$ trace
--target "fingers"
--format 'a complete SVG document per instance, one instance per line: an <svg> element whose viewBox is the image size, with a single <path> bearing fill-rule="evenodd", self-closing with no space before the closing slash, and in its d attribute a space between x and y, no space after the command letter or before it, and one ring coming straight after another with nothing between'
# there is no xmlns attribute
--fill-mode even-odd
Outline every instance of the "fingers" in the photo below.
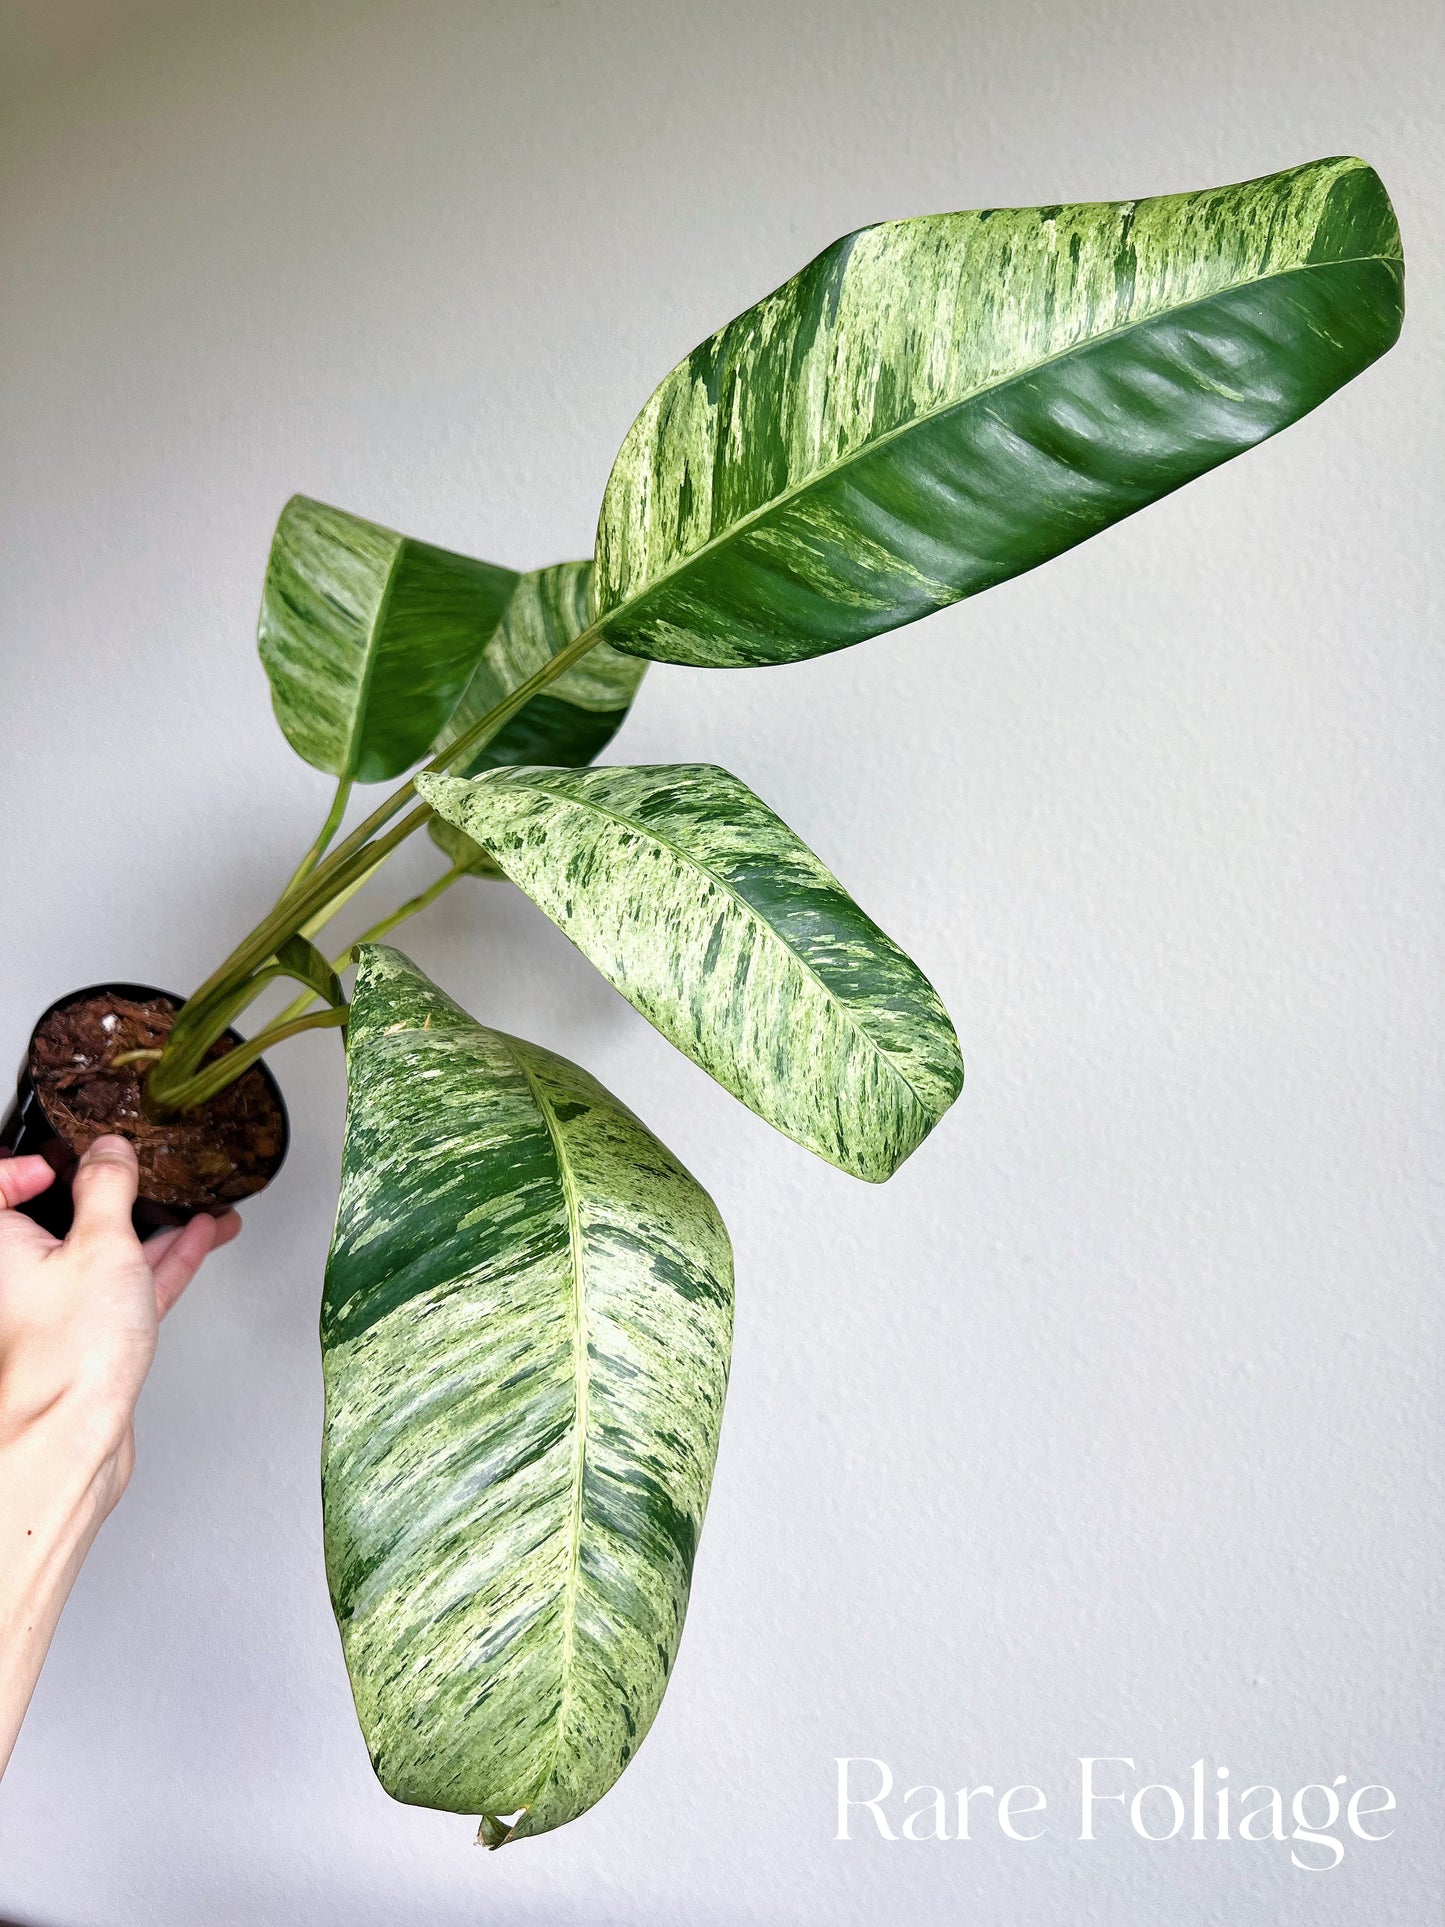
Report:
<svg viewBox="0 0 1445 1927"><path fill-rule="evenodd" d="M43 1193L53 1180L54 1174L47 1162L40 1156L11 1157L7 1152L0 1155L0 1242L8 1251L27 1250L43 1253L57 1248L57 1241L35 1221L13 1208Z"/></svg>
<svg viewBox="0 0 1445 1927"><path fill-rule="evenodd" d="M0 1158L0 1209L17 1206L29 1201L42 1193L53 1180L54 1172L44 1159L36 1154L15 1158Z"/></svg>
<svg viewBox="0 0 1445 1927"><path fill-rule="evenodd" d="M144 1248L154 1276L158 1317L164 1318L187 1287L206 1256L233 1240L241 1230L241 1220L234 1211L227 1211L219 1220L202 1214L183 1226L163 1231L148 1240Z"/></svg>
<svg viewBox="0 0 1445 1927"><path fill-rule="evenodd" d="M154 1233L144 1241L142 1248L153 1274L164 1256L168 1252L178 1239L184 1226L178 1225L165 1228Z"/></svg>
<svg viewBox="0 0 1445 1927"><path fill-rule="evenodd" d="M225 1212L220 1218L213 1220L217 1228L217 1234L212 1249L219 1250L239 1236L242 1228L242 1221L238 1213L232 1209Z"/></svg>
<svg viewBox="0 0 1445 1927"><path fill-rule="evenodd" d="M131 1210L137 1194L138 1170L135 1150L128 1140L113 1134L97 1138L80 1159L71 1185L75 1209L73 1228L67 1241L89 1242L120 1237L132 1237Z"/></svg>
<svg viewBox="0 0 1445 1927"><path fill-rule="evenodd" d="M203 1213L173 1232L160 1234L160 1239L168 1240L166 1247L152 1266L155 1285L157 1316L163 1318L176 1302L213 1246L215 1235L215 1221Z"/></svg>

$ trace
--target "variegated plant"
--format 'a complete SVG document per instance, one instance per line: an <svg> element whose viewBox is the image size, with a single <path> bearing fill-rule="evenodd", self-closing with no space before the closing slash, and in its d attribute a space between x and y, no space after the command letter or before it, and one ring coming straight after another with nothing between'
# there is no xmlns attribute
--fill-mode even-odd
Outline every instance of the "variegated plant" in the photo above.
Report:
<svg viewBox="0 0 1445 1927"><path fill-rule="evenodd" d="M706 1192L622 1105L573 1064L475 1021L379 938L464 876L511 879L664 1036L769 1124L849 1173L879 1182L916 1150L958 1094L963 1073L952 1025L927 979L781 820L736 775L705 765L587 767L621 726L649 660L724 668L795 661L866 640L1031 568L1284 428L1385 352L1402 324L1402 248L1384 187L1362 162L1337 158L1225 189L1134 202L941 215L881 224L848 236L677 364L628 431L602 500L595 558L525 572L459 557L299 496L282 511L265 583L259 640L279 723L298 753L338 781L324 826L272 909L187 1004L146 1085L155 1112L200 1105L264 1049L301 1029L346 1024L350 1094L341 1201L323 1297L325 1560L357 1707L378 1776L398 1799L476 1814L490 1844L562 1825L606 1793L645 1737L676 1655L717 1443L728 1365L733 1283L727 1235ZM400 842L424 824L450 861L438 880L329 960L314 939ZM207 1062L218 1034L276 977L294 978L300 994L245 1046ZM426 762L337 844L352 785L400 776Z"/></svg>

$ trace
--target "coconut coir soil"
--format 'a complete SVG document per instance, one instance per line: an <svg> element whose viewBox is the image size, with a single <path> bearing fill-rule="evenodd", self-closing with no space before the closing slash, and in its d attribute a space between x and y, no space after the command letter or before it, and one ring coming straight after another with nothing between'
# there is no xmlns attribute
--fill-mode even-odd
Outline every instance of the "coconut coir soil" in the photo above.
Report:
<svg viewBox="0 0 1445 1927"><path fill-rule="evenodd" d="M133 1141L140 1165L140 1196L171 1206L219 1208L260 1191L273 1173L284 1142L283 1119L265 1077L256 1065L201 1109L157 1124L141 1108L141 1082L149 1062L113 1067L113 1058L132 1049L159 1049L169 1033L179 1006L161 996L139 1002L115 995L93 997L51 1013L33 1038L29 1067L42 1107L59 1137L79 1156L100 1135L114 1132ZM208 1055L213 1059L234 1048L230 1038L221 1038Z"/></svg>

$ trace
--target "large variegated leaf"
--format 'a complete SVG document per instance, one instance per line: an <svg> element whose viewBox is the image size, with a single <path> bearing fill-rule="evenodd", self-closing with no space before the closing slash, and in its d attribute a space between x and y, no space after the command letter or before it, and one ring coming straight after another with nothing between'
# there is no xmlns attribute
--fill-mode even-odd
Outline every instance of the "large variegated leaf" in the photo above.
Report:
<svg viewBox="0 0 1445 1927"><path fill-rule="evenodd" d="M601 632L613 646L659 660L722 666L790 661L857 643L1029 569L1275 433L1315 406L1394 343L1402 320L1403 276L1399 232L1381 181L1360 161L1334 158L1236 186L1134 202L951 214L881 224L842 238L793 279L699 347L666 378L629 432L606 488L596 551Z"/></svg>
<svg viewBox="0 0 1445 1927"><path fill-rule="evenodd" d="M518 580L517 572L436 548L298 495L282 511L273 542L260 615L259 644L278 720L291 745L310 763L344 780L383 781L399 775L424 755L461 698L484 646L493 634Z"/></svg>
<svg viewBox="0 0 1445 1927"><path fill-rule="evenodd" d="M353 997L348 1062L350 1088L341 1198L323 1300L325 1549L329 1581L361 1724L381 1783L398 1800L480 1815L488 1842L547 1831L585 1811L613 1784L648 1732L676 1655L717 1444L731 1339L732 1284L729 1242L710 1198L634 1117L583 1071L550 1053L477 1024L392 948L364 946Z"/></svg>
<svg viewBox="0 0 1445 1927"><path fill-rule="evenodd" d="M460 774L473 775L487 768L525 764L580 765L590 762L615 736L627 714L647 662L598 643L471 752ZM502 621L484 649L465 692L434 747L441 752L487 714L578 635L591 619L591 561L557 564L521 577ZM431 834L452 859L481 874L493 873L480 853L468 856L464 839L450 824L433 819Z"/></svg>
<svg viewBox="0 0 1445 1927"><path fill-rule="evenodd" d="M717 767L676 765L634 768L494 770L470 781L422 775L417 786L438 811L477 841L639 1011L688 1056L778 1130L855 1176L881 1182L917 1147L959 1092L963 1072L952 1024L930 984L784 823L742 781Z"/></svg>

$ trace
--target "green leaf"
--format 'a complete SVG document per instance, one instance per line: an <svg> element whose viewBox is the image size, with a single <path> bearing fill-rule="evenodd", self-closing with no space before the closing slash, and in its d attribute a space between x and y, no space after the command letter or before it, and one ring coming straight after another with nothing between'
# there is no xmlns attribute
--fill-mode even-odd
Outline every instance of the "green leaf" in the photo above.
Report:
<svg viewBox="0 0 1445 1927"><path fill-rule="evenodd" d="M348 1052L350 1090L340 1206L323 1296L325 1554L329 1581L361 1725L381 1784L401 1801L481 1815L488 1843L553 1829L586 1810L613 1784L649 1730L677 1651L717 1444L731 1342L732 1274L728 1237L708 1196L641 1124L586 1073L545 1050L480 1026L393 949L370 944L360 953Z"/></svg>
<svg viewBox="0 0 1445 1927"><path fill-rule="evenodd" d="M591 761L612 739L626 717L647 663L599 643L531 700L494 735L473 751L458 774L471 776L487 768L525 764L580 765ZM434 746L440 753L582 633L591 618L591 561L556 564L521 577L501 623L484 648L465 692Z"/></svg>
<svg viewBox="0 0 1445 1927"><path fill-rule="evenodd" d="M627 714L647 663L598 643L572 668L565 671L472 753L461 774L474 775L487 768L520 765L582 765L591 761L615 736ZM484 650L468 687L434 748L441 752L582 632L590 619L592 562L561 563L521 577L504 618ZM445 819L433 818L428 826L432 838L453 862L482 877L502 874L487 854Z"/></svg>
<svg viewBox="0 0 1445 1927"><path fill-rule="evenodd" d="M436 809L478 842L635 1007L682 1051L775 1128L855 1176L881 1182L915 1149L959 1093L963 1072L952 1024L930 984L781 820L736 776L706 765L496 770L469 781L422 774L417 788Z"/></svg>
<svg viewBox="0 0 1445 1927"><path fill-rule="evenodd" d="M291 745L310 763L345 780L376 782L396 777L422 757L456 706L518 580L517 572L435 548L298 495L282 511L273 542L260 615L259 644L278 720Z"/></svg>
<svg viewBox="0 0 1445 1927"><path fill-rule="evenodd" d="M820 655L901 625L1034 567L1264 439L1312 409L1394 343L1403 313L1403 263L1395 219L1380 179L1359 160L1334 158L1240 185L1135 202L950 214L881 224L842 238L784 286L701 345L665 379L628 434L605 491L596 553L601 634L614 646L654 659L716 667L776 663Z"/></svg>
<svg viewBox="0 0 1445 1927"><path fill-rule="evenodd" d="M345 1005L346 997L339 976L323 953L303 935L297 933L280 946L275 954L279 972L313 989L324 1001L338 1009Z"/></svg>

